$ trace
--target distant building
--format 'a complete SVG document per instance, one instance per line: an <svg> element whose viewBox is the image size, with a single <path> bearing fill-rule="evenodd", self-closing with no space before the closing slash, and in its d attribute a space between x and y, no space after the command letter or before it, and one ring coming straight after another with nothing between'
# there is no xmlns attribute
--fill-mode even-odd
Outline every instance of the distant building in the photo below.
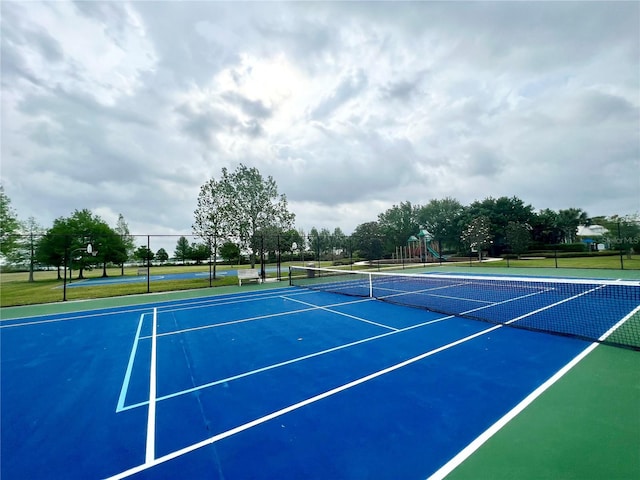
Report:
<svg viewBox="0 0 640 480"><path fill-rule="evenodd" d="M589 249L595 251L603 250L606 248L604 243L606 234L610 231L601 225L590 225L588 226L578 226L577 235L581 242L587 244Z"/></svg>

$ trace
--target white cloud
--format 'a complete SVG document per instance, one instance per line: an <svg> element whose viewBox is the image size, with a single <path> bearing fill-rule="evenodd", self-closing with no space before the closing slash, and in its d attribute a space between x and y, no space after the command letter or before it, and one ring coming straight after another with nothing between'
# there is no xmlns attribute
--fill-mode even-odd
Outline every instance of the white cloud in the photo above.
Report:
<svg viewBox="0 0 640 480"><path fill-rule="evenodd" d="M121 212L135 233L190 233L199 185L242 162L274 177L281 193L286 193L299 228L341 228L347 233L402 200L420 204L450 195L465 204L491 196L517 196L537 208L582 208L594 215L639 211L640 107L640 7L635 3L506 2L312 3L133 2L46 3L2 2L2 184L21 217L35 216L44 226L76 209L89 208L110 222Z"/></svg>

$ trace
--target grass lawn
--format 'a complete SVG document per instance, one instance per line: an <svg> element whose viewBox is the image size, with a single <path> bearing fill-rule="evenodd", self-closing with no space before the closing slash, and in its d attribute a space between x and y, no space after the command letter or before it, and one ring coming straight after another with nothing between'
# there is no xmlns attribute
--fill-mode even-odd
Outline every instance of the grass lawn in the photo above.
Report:
<svg viewBox="0 0 640 480"><path fill-rule="evenodd" d="M34 282L28 282L28 272L6 273L0 274L0 307L58 302L63 300L63 281L57 279L57 271L34 271ZM147 293L147 282L139 282L76 288L67 288L66 295L67 300L73 300L110 297ZM620 256L604 256L602 257L558 258L558 267L580 269L605 269L620 270ZM555 259L513 260L503 260L470 264L465 262L444 264L448 266L471 266L475 268L491 268L508 270L507 266L516 268L527 267L555 267ZM161 292L205 288L210 286L208 274L198 278L177 280L153 280L148 289L152 292ZM209 265L197 266L151 266L151 275L155 276L189 272L209 273ZM623 258L625 270L633 270L640 271L640 255L636 255L631 259ZM212 282L211 286L236 285L236 276L220 276ZM101 278L103 273L101 268L84 272L84 278ZM239 268L248 268L248 266L238 266L216 265L216 273ZM120 277L123 271L119 268L107 268L107 277ZM124 276L136 276L139 267L128 267L124 269ZM286 276L289 264L284 262L281 266L282 275ZM77 282L77 272L73 271L74 277L70 283ZM324 262L319 266L330 267L332 262ZM343 267L344 268L367 268L362 266ZM299 261L290 265L302 265ZM268 275L274 277L274 273Z"/></svg>
<svg viewBox="0 0 640 480"><path fill-rule="evenodd" d="M493 262L475 263L472 266L485 267L544 267L555 268L557 263L557 268L575 268L598 269L621 269L620 256L598 256L596 257L558 258L523 259L519 260L501 260ZM623 258L623 263L624 269L635 270L640 270L640 255L633 255L630 259L625 256Z"/></svg>

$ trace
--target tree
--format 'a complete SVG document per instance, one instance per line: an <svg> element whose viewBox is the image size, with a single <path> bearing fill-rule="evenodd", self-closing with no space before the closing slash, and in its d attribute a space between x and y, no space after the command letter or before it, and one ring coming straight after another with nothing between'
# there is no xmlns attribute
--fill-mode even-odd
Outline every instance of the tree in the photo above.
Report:
<svg viewBox="0 0 640 480"><path fill-rule="evenodd" d="M36 256L41 263L58 267L65 266L78 270L78 278L83 278L83 271L100 262L110 261L108 255L118 255L120 248L117 241L112 238L117 235L110 228L99 216L95 216L87 209L75 210L69 218L60 217L55 220L52 226L38 244ZM99 257L84 254L89 243L94 244L98 248ZM61 274L58 270L58 279Z"/></svg>
<svg viewBox="0 0 640 480"><path fill-rule="evenodd" d="M232 235L233 223L232 212L229 207L225 192L220 183L213 179L211 179L201 186L197 202L197 207L194 213L195 219L192 227L195 233L201 238L209 243L215 258L218 254L218 247ZM216 265L214 261L213 274L213 278L216 278Z"/></svg>
<svg viewBox="0 0 640 480"><path fill-rule="evenodd" d="M228 223L228 230L237 238L241 248L249 248L253 236L260 230L269 227L278 227L284 230L292 228L295 216L288 211L286 195L278 195L277 184L270 175L265 180L256 168L249 168L241 163L233 173L229 173L226 168L222 168L222 178L220 182L222 197L225 201L224 214L224 221ZM251 266L255 267L255 254L256 250L252 247Z"/></svg>
<svg viewBox="0 0 640 480"><path fill-rule="evenodd" d="M130 258L135 250L135 244L134 237L130 233L128 225L125 220L123 215L119 213L117 224L114 230L121 238L124 250L124 257L121 263L121 275L124 275L124 264L128 258Z"/></svg>
<svg viewBox="0 0 640 480"><path fill-rule="evenodd" d="M459 223L460 218L464 211L464 208L458 200L448 197L441 200L432 200L426 205L420 208L418 214L418 221L427 230L434 240L438 242L439 246L439 251L442 252L442 243L454 249L458 244L460 239L461 231Z"/></svg>
<svg viewBox="0 0 640 480"><path fill-rule="evenodd" d="M161 248L156 252L155 256L156 260L157 260L161 263L165 263L169 260L169 256L165 249Z"/></svg>
<svg viewBox="0 0 640 480"><path fill-rule="evenodd" d="M606 218L601 223L608 231L606 238L607 243L613 248L616 248L626 253L627 258L631 259L632 253L640 251L640 214L621 216L616 215Z"/></svg>
<svg viewBox="0 0 640 480"><path fill-rule="evenodd" d="M346 235L342 231L339 227L336 227L333 232L331 236L332 236L332 243L333 249L339 251L343 257L347 256L348 244L348 240Z"/></svg>
<svg viewBox="0 0 640 480"><path fill-rule="evenodd" d="M330 232L327 228L323 228L319 231L313 226L308 237L310 250L316 255L318 256L318 261L320 261L322 257L329 253L331 250L333 241Z"/></svg>
<svg viewBox="0 0 640 480"><path fill-rule="evenodd" d="M477 248L478 255L478 259L482 261L482 249L490 245L492 237L490 230L491 226L490 220L484 216L480 216L471 220L469 224L462 234L461 239L462 243L467 246L472 250Z"/></svg>
<svg viewBox="0 0 640 480"><path fill-rule="evenodd" d="M514 196L510 198L506 197L501 197L497 199L490 197L483 200L474 202L468 207L464 211L461 217L462 221L463 229L470 224L472 220L478 217L486 217L489 222L489 232L492 238L491 250L492 254L498 255L505 244L505 236L506 228L509 222L530 224L534 216L534 208L530 205L525 205L522 200Z"/></svg>
<svg viewBox="0 0 640 480"><path fill-rule="evenodd" d="M381 258L383 251L383 245L382 232L377 222L367 222L357 226L351 237L354 249L358 251L360 256L368 260L372 260Z"/></svg>
<svg viewBox="0 0 640 480"><path fill-rule="evenodd" d="M534 215L531 225L531 233L533 241L542 244L547 245L560 243L563 237L562 231L558 227L558 213L550 209L544 209Z"/></svg>
<svg viewBox="0 0 640 480"><path fill-rule="evenodd" d="M219 250L220 254L224 260L231 264L236 262L239 263L240 255L240 247L232 242L228 241L221 246Z"/></svg>
<svg viewBox="0 0 640 480"><path fill-rule="evenodd" d="M27 221L21 224L21 234L15 237L18 239L13 250L7 258L13 263L24 265L28 265L29 273L28 282L34 282L34 267L37 262L36 255L36 248L41 236L45 230L37 223L34 217L30 217Z"/></svg>
<svg viewBox="0 0 640 480"><path fill-rule="evenodd" d="M186 260L191 258L191 247L186 237L182 236L178 239L174 253L174 257L180 261L181 261L184 266Z"/></svg>
<svg viewBox="0 0 640 480"><path fill-rule="evenodd" d="M570 209L559 210L557 218L557 225L564 237L563 239L564 243L573 243L576 241L577 229L579 225L587 225L589 222L589 218L587 213L581 209L577 208L568 208Z"/></svg>
<svg viewBox="0 0 640 480"><path fill-rule="evenodd" d="M420 207L414 206L409 202L401 202L400 205L394 205L383 213L378 215L378 226L384 238L385 253L393 252L397 246L405 245L409 237L418 233L419 227L418 214Z"/></svg>
<svg viewBox="0 0 640 480"><path fill-rule="evenodd" d="M123 237L105 223L100 221L96 223L92 230L91 236L93 243L95 261L102 264L103 271L101 276L104 278L108 277L106 268L108 263L123 265L128 257L127 250Z"/></svg>
<svg viewBox="0 0 640 480"><path fill-rule="evenodd" d="M516 253L519 259L521 254L527 251L531 241L530 227L528 225L514 222L509 222L506 229L506 241L514 253Z"/></svg>
<svg viewBox="0 0 640 480"><path fill-rule="evenodd" d="M139 246L134 252L134 257L143 264L149 264L154 258L154 253L146 246Z"/></svg>
<svg viewBox="0 0 640 480"><path fill-rule="evenodd" d="M10 256L12 252L17 246L18 236L20 227L20 223L15 212L11 206L11 202L9 198L5 193L2 185L0 185L0 254L6 256Z"/></svg>
<svg viewBox="0 0 640 480"><path fill-rule="evenodd" d="M189 254L189 258L195 261L198 265L205 261L211 257L211 251L210 247L206 244L200 243L195 243L195 242L191 244Z"/></svg>

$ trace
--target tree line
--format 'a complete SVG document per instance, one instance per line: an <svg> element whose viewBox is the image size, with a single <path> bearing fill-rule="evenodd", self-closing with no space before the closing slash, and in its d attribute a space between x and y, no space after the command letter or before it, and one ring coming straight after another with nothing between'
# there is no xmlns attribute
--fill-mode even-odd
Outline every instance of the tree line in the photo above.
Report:
<svg viewBox="0 0 640 480"><path fill-rule="evenodd" d="M509 252L522 253L532 246L546 246L577 242L578 225L600 224L609 230L610 244L629 253L640 243L639 215L590 218L587 212L579 208L536 210L517 197L484 198L465 206L453 198L434 199L423 205L415 205L408 201L402 202L379 214L376 219L357 225L351 235L344 234L340 228L312 228L308 233L294 227L295 215L289 211L286 195L278 193L276 182L271 176L263 177L257 169L240 164L234 172L223 168L219 179L212 178L200 187L192 228L200 242L189 242L185 236L179 237L173 257L181 262L194 261L198 263L221 257L229 261L238 261L245 254L253 267L259 255L299 255L312 254L314 258L346 256L370 260L390 257L413 236L424 235L437 251L464 254L472 250L480 252L485 249L495 256ZM0 252L5 259L16 264L28 264L32 273L35 264L59 267L72 265L81 277L85 268L102 268L105 277L108 264L121 265L123 275L125 263L132 260L147 264L153 260L162 263L170 259L164 247L153 253L148 245L137 245L122 214L113 228L88 209L76 210L68 217L58 217L48 229L41 228L32 217L22 223L18 218L0 184ZM92 253L87 254L86 249L90 242L94 247Z"/></svg>

